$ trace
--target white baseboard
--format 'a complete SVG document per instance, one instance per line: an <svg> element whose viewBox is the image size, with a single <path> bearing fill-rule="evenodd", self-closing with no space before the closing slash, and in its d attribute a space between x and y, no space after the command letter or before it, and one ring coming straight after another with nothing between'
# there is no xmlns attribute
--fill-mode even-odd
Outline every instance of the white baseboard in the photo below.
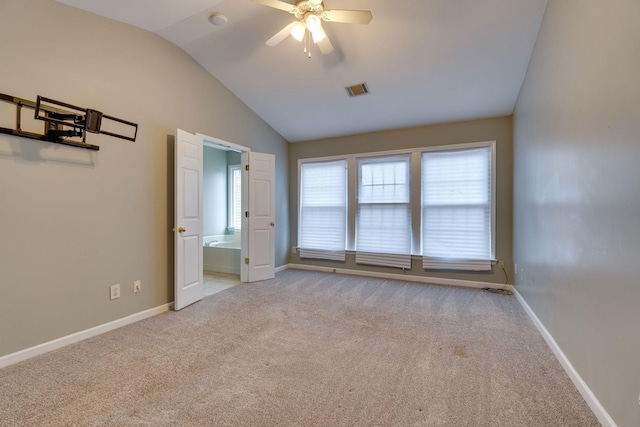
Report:
<svg viewBox="0 0 640 427"><path fill-rule="evenodd" d="M173 303L169 303L161 306L150 309L113 321L63 337L26 349L7 355L0 357L0 368L6 367L11 365L31 358L69 345L136 322L156 315L167 311L172 307Z"/></svg>
<svg viewBox="0 0 640 427"><path fill-rule="evenodd" d="M539 319L518 291L514 287L513 291L516 297L539 331L568 375L599 421L605 427L616 427L616 422L612 419L585 382L574 368L570 361L563 352L553 337Z"/></svg>
<svg viewBox="0 0 640 427"><path fill-rule="evenodd" d="M289 266L290 265L286 264L275 268L275 273L278 273L285 270L289 268Z"/></svg>
<svg viewBox="0 0 640 427"><path fill-rule="evenodd" d="M288 264L286 268L302 270L324 272L329 272L351 275L409 281L432 284L485 289L483 288L513 290L512 285L508 285L485 282L455 279L432 277L411 275L407 274L387 273L361 270L357 270L327 267L304 264Z"/></svg>

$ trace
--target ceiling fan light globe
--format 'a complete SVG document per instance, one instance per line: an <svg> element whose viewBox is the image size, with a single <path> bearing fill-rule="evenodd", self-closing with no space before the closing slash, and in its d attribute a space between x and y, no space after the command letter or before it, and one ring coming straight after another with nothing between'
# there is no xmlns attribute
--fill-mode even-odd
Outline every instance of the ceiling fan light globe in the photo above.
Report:
<svg viewBox="0 0 640 427"><path fill-rule="evenodd" d="M301 42L304 36L306 28L305 24L303 22L299 22L296 26L295 25L291 31L291 36L299 42Z"/></svg>
<svg viewBox="0 0 640 427"><path fill-rule="evenodd" d="M322 3L322 0L308 0L309 3L315 6L316 6Z"/></svg>
<svg viewBox="0 0 640 427"><path fill-rule="evenodd" d="M312 32L312 35L314 44L316 44L326 38L327 36L325 32L322 27L319 27L316 31Z"/></svg>
<svg viewBox="0 0 640 427"><path fill-rule="evenodd" d="M305 18L305 21L307 29L312 33L314 33L317 29L321 28L321 19L317 15L310 13L309 12Z"/></svg>

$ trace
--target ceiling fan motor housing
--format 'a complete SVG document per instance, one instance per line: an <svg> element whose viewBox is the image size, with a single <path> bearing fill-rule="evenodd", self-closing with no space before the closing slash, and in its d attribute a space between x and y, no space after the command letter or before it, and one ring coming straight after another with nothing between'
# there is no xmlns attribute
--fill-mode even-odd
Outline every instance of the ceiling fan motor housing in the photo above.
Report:
<svg viewBox="0 0 640 427"><path fill-rule="evenodd" d="M317 16L322 17L324 13L324 7L321 1L305 0L301 0L296 3L295 8L291 11L298 20L305 19L308 14L312 14Z"/></svg>

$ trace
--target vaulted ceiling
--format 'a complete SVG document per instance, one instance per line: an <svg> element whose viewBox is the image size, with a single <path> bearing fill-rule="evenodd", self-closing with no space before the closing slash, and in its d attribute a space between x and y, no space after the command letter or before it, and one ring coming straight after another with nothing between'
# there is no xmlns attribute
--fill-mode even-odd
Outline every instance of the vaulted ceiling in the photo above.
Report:
<svg viewBox="0 0 640 427"><path fill-rule="evenodd" d="M512 113L524 77L546 5L546 0L324 0L325 9L371 10L374 19L367 25L335 23L322 23L335 51L323 56L316 46L312 46L310 59L303 52L303 44L290 37L275 47L267 47L264 42L294 19L289 13L246 0L56 0L66 4L156 33L183 49L286 139L290 142L437 123L507 115ZM343 87L366 82L370 93L351 99ZM214 12L222 13L229 19L226 26L213 26L207 18Z"/></svg>

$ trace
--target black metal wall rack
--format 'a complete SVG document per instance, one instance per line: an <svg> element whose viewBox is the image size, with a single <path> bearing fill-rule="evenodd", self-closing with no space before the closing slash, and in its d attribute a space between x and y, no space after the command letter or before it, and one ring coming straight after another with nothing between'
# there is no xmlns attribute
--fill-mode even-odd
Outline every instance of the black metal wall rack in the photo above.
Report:
<svg viewBox="0 0 640 427"><path fill-rule="evenodd" d="M14 104L16 108L15 121L16 119L15 129L0 127L0 133L18 136L97 151L101 147L86 143L87 133L103 134L114 137L131 141L136 141L138 125L128 121L104 114L98 110L84 108L48 98L38 96L36 102L0 93L0 101ZM34 119L44 121L44 130L42 134L22 130L23 119L22 114L24 108L34 110ZM130 134L123 134L102 129L102 124L110 121L121 127L128 128Z"/></svg>

